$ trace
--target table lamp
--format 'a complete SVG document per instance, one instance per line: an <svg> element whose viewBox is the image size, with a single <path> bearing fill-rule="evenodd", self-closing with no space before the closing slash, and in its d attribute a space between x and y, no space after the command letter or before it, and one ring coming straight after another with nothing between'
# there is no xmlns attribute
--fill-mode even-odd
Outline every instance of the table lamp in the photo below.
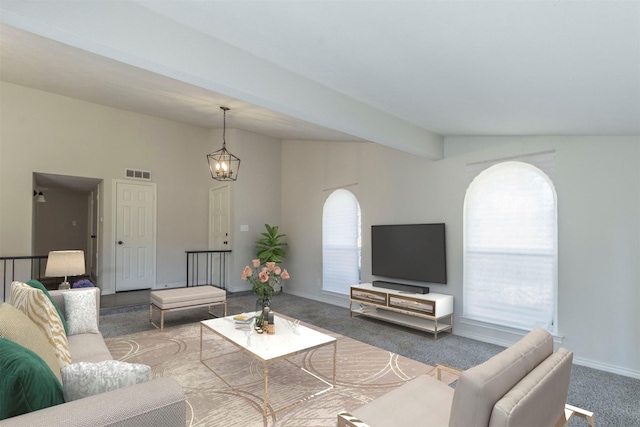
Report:
<svg viewBox="0 0 640 427"><path fill-rule="evenodd" d="M63 251L50 251L48 257L45 273L45 276L50 277L64 277L64 281L60 284L58 289L69 289L70 285L67 280L67 276L75 276L85 274L85 268L84 251L80 250L65 250Z"/></svg>

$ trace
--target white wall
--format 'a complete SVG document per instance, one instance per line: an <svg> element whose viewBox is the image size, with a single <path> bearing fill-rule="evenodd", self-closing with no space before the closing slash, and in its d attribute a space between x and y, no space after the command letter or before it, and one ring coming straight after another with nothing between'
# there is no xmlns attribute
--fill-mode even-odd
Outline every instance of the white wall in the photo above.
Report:
<svg viewBox="0 0 640 427"><path fill-rule="evenodd" d="M517 336L461 322L463 269L462 260L462 210L467 183L465 169L467 163L547 150L556 150L556 185L559 209L559 331L564 337L562 345L574 351L576 363L640 378L640 312L637 308L640 301L640 143L639 137L594 137L478 138L447 138L445 160L433 162L375 144L287 141L282 144L282 226L288 230L290 249L288 260L292 277L287 292L346 306L348 299L321 292L321 230L322 206L332 188L357 182L357 186L351 188L358 198L362 212L362 280L372 281L370 259L370 225L390 223L446 222L448 285L431 285L431 291L455 295L455 333L503 344L513 343Z"/></svg>
<svg viewBox="0 0 640 427"><path fill-rule="evenodd" d="M126 167L151 171L158 190L157 239L157 285L162 286L166 284L185 283L185 249L207 249L208 211L208 191L211 184L211 178L206 165L205 155L210 152L211 139L210 130L194 126L106 107L6 83L0 83L0 148L2 155L0 169L0 204L2 208L0 228L0 247L2 256L32 255L32 173L37 172L97 178L103 179L102 193L102 208L103 218L100 251L103 256L98 278L104 293L113 293L114 273L112 250L114 242L112 224L112 179L123 179Z"/></svg>

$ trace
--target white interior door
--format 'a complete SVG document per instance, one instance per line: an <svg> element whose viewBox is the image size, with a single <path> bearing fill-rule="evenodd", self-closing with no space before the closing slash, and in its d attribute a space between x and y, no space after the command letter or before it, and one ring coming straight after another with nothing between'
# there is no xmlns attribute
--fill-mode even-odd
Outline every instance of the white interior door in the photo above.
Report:
<svg viewBox="0 0 640 427"><path fill-rule="evenodd" d="M88 195L88 236L87 253L85 257L87 265L87 271L90 275L92 281L97 281L98 263L98 214L99 210L98 199L98 186Z"/></svg>
<svg viewBox="0 0 640 427"><path fill-rule="evenodd" d="M209 205L209 250L224 250L231 249L230 228L230 187L227 185L222 187L210 190ZM211 254L210 261L213 268L210 274L208 283L221 287L223 283L227 283L228 257L218 254ZM224 263L220 262L225 259ZM221 283L217 283L219 279Z"/></svg>
<svg viewBox="0 0 640 427"><path fill-rule="evenodd" d="M155 227L156 207L155 198L156 188L154 184L148 183L140 183L116 182L116 243L115 248L116 258L116 292L153 288L155 280Z"/></svg>
<svg viewBox="0 0 640 427"><path fill-rule="evenodd" d="M230 214L229 191L229 185L210 190L210 215L209 238L209 250L225 250L231 248L230 241L230 228L229 224Z"/></svg>

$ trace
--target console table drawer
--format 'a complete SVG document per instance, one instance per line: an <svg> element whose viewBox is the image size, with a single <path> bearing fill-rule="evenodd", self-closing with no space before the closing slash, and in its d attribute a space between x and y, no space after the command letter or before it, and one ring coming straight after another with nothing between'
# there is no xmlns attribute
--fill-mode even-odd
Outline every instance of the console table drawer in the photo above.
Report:
<svg viewBox="0 0 640 427"><path fill-rule="evenodd" d="M435 301L422 300L404 297L400 297L392 295L389 295L389 307L408 310L424 314L431 315L435 315Z"/></svg>
<svg viewBox="0 0 640 427"><path fill-rule="evenodd" d="M380 305L385 306L387 305L387 294L373 291L364 291L352 288L351 289L351 299Z"/></svg>

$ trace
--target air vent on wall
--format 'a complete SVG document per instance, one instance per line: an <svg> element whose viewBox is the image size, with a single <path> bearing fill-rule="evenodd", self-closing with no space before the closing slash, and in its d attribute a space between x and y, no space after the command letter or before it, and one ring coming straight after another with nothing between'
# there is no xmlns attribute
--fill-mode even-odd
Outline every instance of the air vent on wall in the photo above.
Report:
<svg viewBox="0 0 640 427"><path fill-rule="evenodd" d="M138 179L150 181L151 179L151 172L149 171L138 170L132 169L127 168L126 170L125 168L125 176L128 178L134 179Z"/></svg>

